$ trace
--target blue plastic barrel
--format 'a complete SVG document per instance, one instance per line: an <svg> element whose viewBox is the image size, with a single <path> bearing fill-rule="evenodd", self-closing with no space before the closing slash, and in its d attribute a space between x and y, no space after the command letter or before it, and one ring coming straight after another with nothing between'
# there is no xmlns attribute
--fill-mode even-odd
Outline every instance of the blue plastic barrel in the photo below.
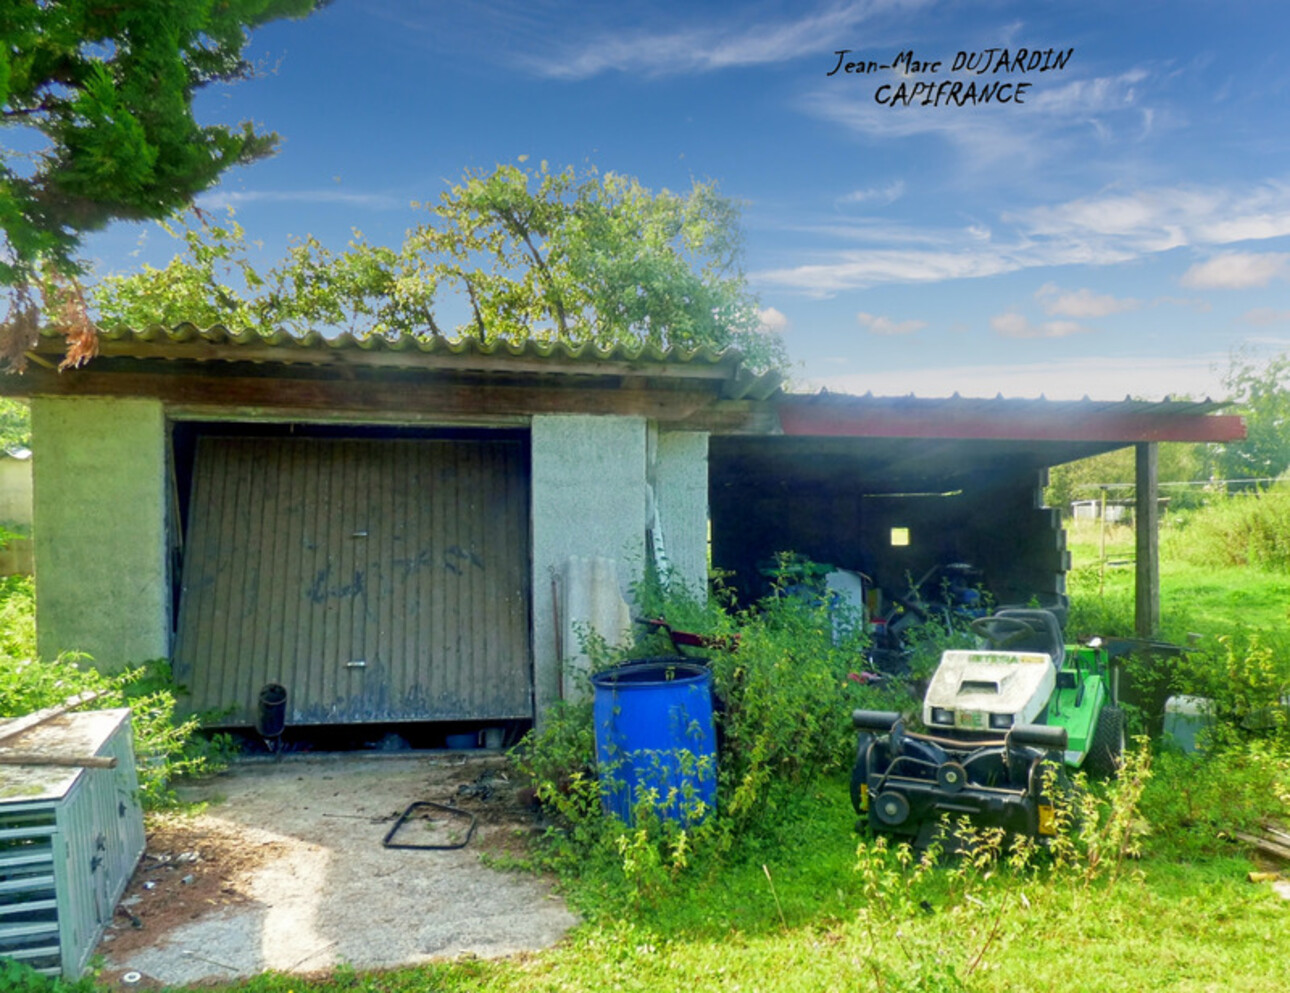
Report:
<svg viewBox="0 0 1290 993"><path fill-rule="evenodd" d="M631 825L635 806L653 791L655 810L660 817L686 824L698 823L716 804L716 756L710 670L685 659L650 659L627 664L592 676L596 754L605 809Z"/></svg>

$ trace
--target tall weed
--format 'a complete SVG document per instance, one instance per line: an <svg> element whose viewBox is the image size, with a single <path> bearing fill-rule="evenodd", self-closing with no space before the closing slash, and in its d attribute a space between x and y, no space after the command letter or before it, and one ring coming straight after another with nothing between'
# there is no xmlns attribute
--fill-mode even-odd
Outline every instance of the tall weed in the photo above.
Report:
<svg viewBox="0 0 1290 993"><path fill-rule="evenodd" d="M1185 514L1171 515L1171 526L1165 533L1164 554L1201 566L1219 567L1228 566L1248 567L1270 572L1290 572L1290 485L1283 483L1264 491L1214 497L1201 509Z"/></svg>
<svg viewBox="0 0 1290 993"><path fill-rule="evenodd" d="M98 708L130 707L141 799L146 808L167 807L178 801L170 783L177 776L215 771L223 763L227 748L223 740L206 741L197 736L198 719L176 720L174 688L168 663L161 660L131 667L110 676L95 670L84 655L65 654L49 661L35 655L34 604L30 579L9 579L0 584L0 717L16 717L59 704L71 696L92 690L102 694L93 704Z"/></svg>
<svg viewBox="0 0 1290 993"><path fill-rule="evenodd" d="M612 886L625 886L629 897L642 898L659 892L681 873L737 855L749 857L795 818L802 794L818 779L850 762L855 743L847 717L853 707L882 705L884 694L852 677L864 668L863 625L836 625L827 605L808 596L790 595L782 587L751 610L726 609L719 595L705 601L672 584L668 590L641 591L644 612L709 638L714 647L704 650L711 673L719 738L716 811L700 823L684 824L655 817L653 797L641 797L630 827L604 812L594 761L595 732L590 704L559 706L546 715L541 732L529 735L514 754L519 769L531 778L535 792L555 821L545 855L555 864L585 873L595 864ZM640 637L631 654L649 658L672 650L657 634Z"/></svg>
<svg viewBox="0 0 1290 993"><path fill-rule="evenodd" d="M1220 853L1227 846L1226 833L1235 830L1253 830L1264 820L1290 821L1290 653L1284 637L1238 629L1218 639L1218 646L1208 651L1195 651L1163 663L1157 675L1166 681L1168 693L1205 698L1204 713L1210 724L1200 734L1201 752L1187 755L1163 747L1157 761L1158 774L1145 793L1143 812L1152 825L1151 849L1167 856L1189 858Z"/></svg>

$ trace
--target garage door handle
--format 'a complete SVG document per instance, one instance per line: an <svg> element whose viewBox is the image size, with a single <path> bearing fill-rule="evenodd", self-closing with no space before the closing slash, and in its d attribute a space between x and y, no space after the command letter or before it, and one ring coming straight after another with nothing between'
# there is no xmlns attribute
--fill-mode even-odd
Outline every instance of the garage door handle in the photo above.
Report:
<svg viewBox="0 0 1290 993"><path fill-rule="evenodd" d="M361 669L366 667L366 660L360 659L356 660L352 660L346 663L346 667L352 669Z"/></svg>

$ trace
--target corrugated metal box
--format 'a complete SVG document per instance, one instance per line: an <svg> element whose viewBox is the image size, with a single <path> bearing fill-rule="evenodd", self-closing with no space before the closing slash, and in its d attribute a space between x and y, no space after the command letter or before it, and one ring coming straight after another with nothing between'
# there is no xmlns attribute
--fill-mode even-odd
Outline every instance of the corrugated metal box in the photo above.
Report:
<svg viewBox="0 0 1290 993"><path fill-rule="evenodd" d="M78 978L109 921L145 846L133 752L129 709L62 714L3 742L6 749L47 754L116 757L117 765L112 770L40 766L0 766L0 956L20 960L47 974Z"/></svg>

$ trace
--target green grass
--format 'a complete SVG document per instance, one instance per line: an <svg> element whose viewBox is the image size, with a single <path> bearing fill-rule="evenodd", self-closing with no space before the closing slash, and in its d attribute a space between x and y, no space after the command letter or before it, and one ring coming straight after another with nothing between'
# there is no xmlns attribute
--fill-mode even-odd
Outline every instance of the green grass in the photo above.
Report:
<svg viewBox="0 0 1290 993"><path fill-rule="evenodd" d="M1284 631L1290 619L1290 574L1219 564L1202 565L1181 558L1176 547L1187 538L1185 529L1171 536L1166 517L1164 548L1161 557L1161 605L1162 637L1186 645L1193 634L1210 641L1236 627L1272 632ZM1131 635L1133 630L1134 566L1135 555L1133 530L1124 526L1111 526L1106 530L1106 568L1100 567L1100 536L1096 522L1079 521L1068 525L1068 547L1072 556L1072 571L1067 579L1073 602L1072 629L1086 634Z"/></svg>
<svg viewBox="0 0 1290 993"><path fill-rule="evenodd" d="M775 836L741 849L715 869L696 868L667 887L632 896L591 868L563 879L565 896L588 919L563 942L546 952L493 961L467 960L375 973L342 968L327 976L264 975L222 988L233 993L425 993L436 990L535 993L539 991L873 990L966 991L1177 991L1280 991L1290 989L1290 956L1285 953L1290 904L1245 876L1254 867L1219 829L1253 825L1271 809L1290 814L1290 757L1274 748L1265 755L1255 750L1223 764L1168 754L1157 756L1137 823L1144 857L1127 863L1113 884L1074 868L1056 875L996 868L988 878L964 885L949 866L930 871L907 900L884 903L883 893L903 893L909 876L887 862L891 877L877 891L857 870L857 836L845 781L840 775L803 788L785 811ZM1285 631L1290 578L1248 569L1196 566L1170 557L1161 562L1164 635L1180 640L1195 631L1208 641L1239 626L1275 633ZM1097 528L1080 525L1070 535L1075 562L1073 622L1116 635L1132 631L1132 566L1112 566L1099 578ZM1120 527L1108 533L1108 560L1132 560L1132 532Z"/></svg>
<svg viewBox="0 0 1290 993"><path fill-rule="evenodd" d="M424 993L431 990L509 993L619 990L658 993L716 990L775 991L891 990L1088 991L1278 991L1290 989L1290 957L1281 953L1290 908L1265 886L1247 883L1248 861L1224 855L1183 863L1150 857L1132 864L1113 886L1100 879L1086 884L1077 871L1054 879L1002 871L976 885L971 900L951 883L948 870L935 870L915 896L928 902L866 916L865 888L855 869L857 839L843 781L839 777L802 796L795 818L785 823L776 857L750 857L715 874L684 881L667 894L631 907L605 908L557 947L543 953L494 961L466 961L361 975L345 968L326 978L268 975L224 988L232 993ZM573 880L571 898L596 906L595 879Z"/></svg>

